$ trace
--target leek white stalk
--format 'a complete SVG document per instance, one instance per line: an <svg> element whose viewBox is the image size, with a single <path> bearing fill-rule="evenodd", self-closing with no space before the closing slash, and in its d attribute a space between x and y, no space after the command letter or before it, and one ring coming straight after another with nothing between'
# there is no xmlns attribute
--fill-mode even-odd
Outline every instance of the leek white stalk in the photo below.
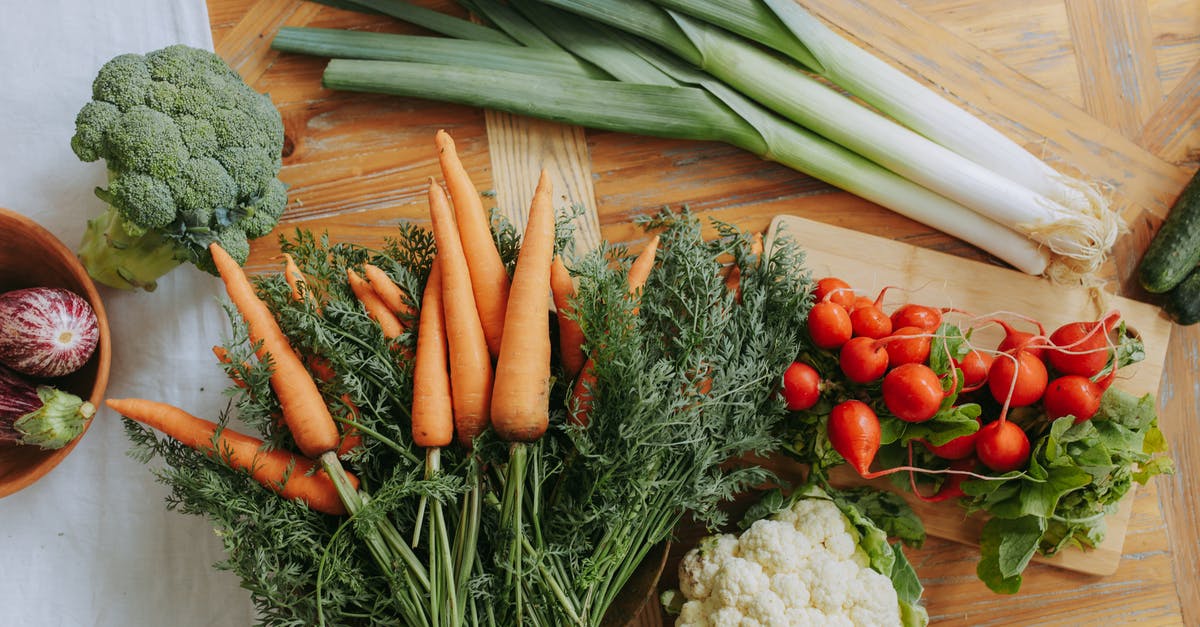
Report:
<svg viewBox="0 0 1200 627"><path fill-rule="evenodd" d="M1046 242L1063 258L1059 261L1074 272L1089 274L1100 264L1124 226L1120 216L1092 184L1062 174L988 124L892 66L840 36L794 0L652 0L658 4L721 27L781 53L929 139L1057 204L1069 214L1046 223L1018 222L1031 236Z"/></svg>
<svg viewBox="0 0 1200 627"><path fill-rule="evenodd" d="M944 196L1024 234L1053 251L1057 263L1051 274L1065 278L1089 274L1100 266L1117 235L1119 223L1108 209L1097 209L1098 194L1068 194L1072 199L1088 198L1086 211L1077 203L1070 207L954 152L850 100L799 70L792 64L724 30L675 11L661 9L644 0L544 0L551 4L652 40L747 95L788 118Z"/></svg>

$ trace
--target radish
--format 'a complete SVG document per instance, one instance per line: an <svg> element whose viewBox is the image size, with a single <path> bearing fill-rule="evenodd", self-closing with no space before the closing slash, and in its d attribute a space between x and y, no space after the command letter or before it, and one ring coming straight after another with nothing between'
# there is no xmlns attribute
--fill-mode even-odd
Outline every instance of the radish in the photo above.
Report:
<svg viewBox="0 0 1200 627"><path fill-rule="evenodd" d="M854 309L850 314L850 318L854 335L877 339L885 337L892 332L893 326L890 318L878 307L873 305Z"/></svg>
<svg viewBox="0 0 1200 627"><path fill-rule="evenodd" d="M842 347L839 353L839 364L846 377L852 381L860 384L872 382L884 376L889 364L888 353L882 344L868 337L855 337L846 342Z"/></svg>
<svg viewBox="0 0 1200 627"><path fill-rule="evenodd" d="M1056 378L1048 384L1042 400L1047 416L1052 420L1069 415L1074 417L1076 424L1090 419L1098 412L1103 394L1111 384L1115 377L1116 370L1114 367L1100 382L1081 375L1066 375Z"/></svg>
<svg viewBox="0 0 1200 627"><path fill-rule="evenodd" d="M1020 427L1011 421L997 420L981 428L976 439L976 455L982 463L993 471L1003 473L1024 468L1029 459L1031 448L1028 437Z"/></svg>
<svg viewBox="0 0 1200 627"><path fill-rule="evenodd" d="M829 301L816 303L810 310L807 321L809 333L815 345L825 349L834 349L841 346L852 337L852 327L847 310L840 305Z"/></svg>
<svg viewBox="0 0 1200 627"><path fill-rule="evenodd" d="M905 363L888 372L882 382L882 395L886 406L897 417L907 422L923 422L932 418L938 411L945 395L940 380L935 372L925 364Z"/></svg>
<svg viewBox="0 0 1200 627"><path fill-rule="evenodd" d="M881 427L877 415L867 404L857 400L847 400L834 407L827 421L827 436L834 449L862 476L868 476L870 466L880 446L882 437Z"/></svg>
<svg viewBox="0 0 1200 627"><path fill-rule="evenodd" d="M77 370L87 362L95 350L99 339L99 329L96 315L86 300L77 294L64 289L39 287L16 290L0 294L0 362L23 374L45 378L62 376Z"/></svg>
<svg viewBox="0 0 1200 627"><path fill-rule="evenodd" d="M905 304L892 313L891 318L893 328L910 327L917 327L929 332L936 331L941 324L942 316L941 311L935 308L914 304Z"/></svg>
<svg viewBox="0 0 1200 627"><path fill-rule="evenodd" d="M832 302L839 305L848 311L854 307L856 297L850 285L844 281L835 277L826 277L817 281L814 293L816 302Z"/></svg>
<svg viewBox="0 0 1200 627"><path fill-rule="evenodd" d="M810 409L818 402L820 394L820 377L818 372L808 364L798 361L793 363L785 370L782 391L788 409L794 411Z"/></svg>
<svg viewBox="0 0 1200 627"><path fill-rule="evenodd" d="M1005 337L996 348L1000 352L1010 352L1019 349L1029 352L1038 359L1042 359L1044 352L1044 329L1038 323L1039 334L1035 334L1018 330L1002 320L995 319L991 321L1001 326L1005 333Z"/></svg>
<svg viewBox="0 0 1200 627"><path fill-rule="evenodd" d="M1006 353L999 356L994 360L988 372L988 385L993 398L998 402L1013 407L1032 405L1042 398L1048 382L1048 373L1044 364L1037 356L1026 350L1018 350L1014 353Z"/></svg>
<svg viewBox="0 0 1200 627"><path fill-rule="evenodd" d="M955 366L963 371L963 392L969 392L980 388L986 383L989 370L993 362L993 357L989 354L976 350L972 350L955 362Z"/></svg>
<svg viewBox="0 0 1200 627"><path fill-rule="evenodd" d="M1047 358L1051 366L1060 373L1092 377L1099 373L1107 363L1109 355L1108 334L1119 319L1120 315L1115 313L1098 322L1073 322L1061 326L1050 335L1049 339L1053 347L1047 351Z"/></svg>
<svg viewBox="0 0 1200 627"><path fill-rule="evenodd" d="M978 430L972 433L955 438L942 445L934 445L922 440L922 444L933 454L943 459L952 460L959 460L968 458L975 453L976 441L980 432ZM981 422L980 418L976 418L977 422Z"/></svg>
<svg viewBox="0 0 1200 627"><path fill-rule="evenodd" d="M894 367L906 363L924 363L928 360L931 347L930 331L916 326L906 326L897 329L888 337L882 339L886 344L890 365Z"/></svg>
<svg viewBox="0 0 1200 627"><path fill-rule="evenodd" d="M95 412L94 406L76 396L45 385L37 386L10 369L0 365L0 443L35 445L47 449L60 449L75 439Z"/></svg>

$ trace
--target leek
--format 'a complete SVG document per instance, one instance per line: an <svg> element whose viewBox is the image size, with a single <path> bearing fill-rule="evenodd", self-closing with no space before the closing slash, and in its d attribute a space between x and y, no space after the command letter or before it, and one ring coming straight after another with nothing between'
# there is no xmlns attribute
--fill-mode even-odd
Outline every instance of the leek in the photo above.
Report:
<svg viewBox="0 0 1200 627"><path fill-rule="evenodd" d="M645 0L464 0L463 4L495 25L481 42L450 18L437 29L464 40L285 28L273 44L278 49L348 59L392 59L400 62L333 60L323 76L326 87L444 100L607 130L668 137L726 142L810 175L966 241L1031 274L1078 276L1095 270L1116 233L1100 231L1082 213L959 154L860 105L809 76L793 63L734 35L731 31L762 36L763 43L829 76L822 46L806 47L785 24L795 20L783 9L776 13L760 0L732 0L727 3L695 3L701 10L676 12ZM686 9L684 0L653 0ZM719 29L693 15L728 27ZM501 38L522 44L489 43Z"/></svg>
<svg viewBox="0 0 1200 627"><path fill-rule="evenodd" d="M735 35L700 20L653 5L647 0L544 0L550 4L653 41L753 99L804 126L928 188L1017 231L1048 247L1055 255L1054 275L1072 278L1094 272L1103 261L1118 232L1116 215L1089 202L1090 211L1075 210L966 158L850 100L811 77L792 64Z"/></svg>
<svg viewBox="0 0 1200 627"><path fill-rule="evenodd" d="M729 89L722 95L738 105L737 113L708 91L689 87L538 75L466 67L398 62L335 59L328 64L323 80L328 88L426 98L523 114L591 128L665 137L726 142L810 175L947 232L989 252L1027 273L1038 274L1047 268L1044 253L1028 239L855 154L751 104Z"/></svg>
<svg viewBox="0 0 1200 627"><path fill-rule="evenodd" d="M1124 227L1121 218L1093 186L1058 172L1005 135L896 68L841 37L794 0L724 0L717 2L682 0L652 0L658 4L727 29L781 53L924 136L962 156L1021 185L1069 210L1071 218L1057 237L1094 243L1085 246L1081 256L1064 249L1058 252L1081 258L1080 271L1092 271Z"/></svg>

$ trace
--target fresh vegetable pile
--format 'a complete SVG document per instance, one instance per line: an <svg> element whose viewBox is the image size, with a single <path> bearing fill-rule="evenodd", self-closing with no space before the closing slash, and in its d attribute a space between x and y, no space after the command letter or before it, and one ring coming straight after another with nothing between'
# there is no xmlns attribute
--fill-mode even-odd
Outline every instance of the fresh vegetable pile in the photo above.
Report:
<svg viewBox="0 0 1200 627"><path fill-rule="evenodd" d="M540 181L523 238L495 216L490 222L448 136L438 134L439 156L449 195L435 182L428 189L433 233L406 224L382 251L299 233L283 241L285 272L249 281L217 244L211 250L229 293L233 335L216 351L231 376L231 410L214 423L152 400L111 399L113 409L170 437L127 421L136 456L165 462L155 473L171 488L170 507L209 518L227 547L228 559L217 566L236 572L253 597L264 624L597 625L645 556L667 538L685 513L716 526L725 520L717 504L770 476L753 464L731 463L773 450L786 410L777 393L780 372L793 360L811 295L798 248L784 241L764 256L752 237L720 224L718 239L705 241L695 216L666 211L643 224L658 237L635 258L611 245L575 258L566 249L568 216L555 216L547 178ZM732 278L722 271L730 254L738 271ZM559 311L547 307L552 286Z"/></svg>
<svg viewBox="0 0 1200 627"><path fill-rule="evenodd" d="M882 292L875 300L855 293L846 282L829 276L818 281L801 356L785 373L784 394L793 413L790 430L791 452L811 464L818 477L844 461L866 479L890 475L922 501L958 500L968 511L989 515L981 540L980 578L996 592L1017 592L1022 571L1035 553L1052 554L1067 546L1093 547L1104 538L1105 520L1133 484L1171 470L1170 458L1156 454L1166 451L1151 395L1137 398L1112 385L1122 368L1143 358L1141 340L1128 335L1116 311L1097 321L1067 322L1048 334L1040 322L1005 312L982 315L911 302L884 312ZM1005 336L991 346L974 339L988 327L1001 327Z"/></svg>
<svg viewBox="0 0 1200 627"><path fill-rule="evenodd" d="M0 444L35 445L45 449L59 449L73 441L83 430L96 411L93 405L75 395L55 387L62 378L80 369L90 360L98 345L100 332L96 315L86 299L68 290L58 288L36 287L8 291L0 295Z"/></svg>

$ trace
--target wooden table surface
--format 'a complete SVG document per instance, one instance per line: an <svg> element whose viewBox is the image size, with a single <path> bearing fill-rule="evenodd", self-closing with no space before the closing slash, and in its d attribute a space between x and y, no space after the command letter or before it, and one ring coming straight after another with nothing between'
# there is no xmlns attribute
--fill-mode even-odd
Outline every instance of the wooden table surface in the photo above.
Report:
<svg viewBox="0 0 1200 627"><path fill-rule="evenodd" d="M995 262L979 250L812 179L724 145L656 139L562 127L428 101L332 92L319 87L324 61L270 51L270 38L281 25L303 25L417 33L418 29L382 17L360 15L297 0L208 0L215 47L257 90L269 92L284 116L287 137L282 179L290 185L291 202L280 229L304 228L369 245L381 244L400 221L425 222L424 180L439 175L431 138L439 127L449 130L481 189L495 189L500 206L520 196L516 184L532 186L530 167L550 163L571 200L595 207L600 237L637 246L644 238L630 220L665 205L682 206L748 229L763 230L777 213L793 214L974 259ZM1175 0L802 0L803 4L868 49L945 93L1061 170L1099 181L1130 224L1104 274L1114 292L1145 299L1130 277L1147 242L1200 159L1200 1ZM926 603L934 624L1200 624L1200 434L1190 427L1200 409L1200 325L1173 328L1159 400L1160 416L1179 471L1137 492L1120 569L1110 577L1087 576L1035 563L1026 573L1023 591L1014 597L993 595L975 578L976 549L932 538L910 556L926 587ZM255 242L249 266L256 270L274 269L277 244L270 236ZM452 2L421 3L462 15Z"/></svg>

